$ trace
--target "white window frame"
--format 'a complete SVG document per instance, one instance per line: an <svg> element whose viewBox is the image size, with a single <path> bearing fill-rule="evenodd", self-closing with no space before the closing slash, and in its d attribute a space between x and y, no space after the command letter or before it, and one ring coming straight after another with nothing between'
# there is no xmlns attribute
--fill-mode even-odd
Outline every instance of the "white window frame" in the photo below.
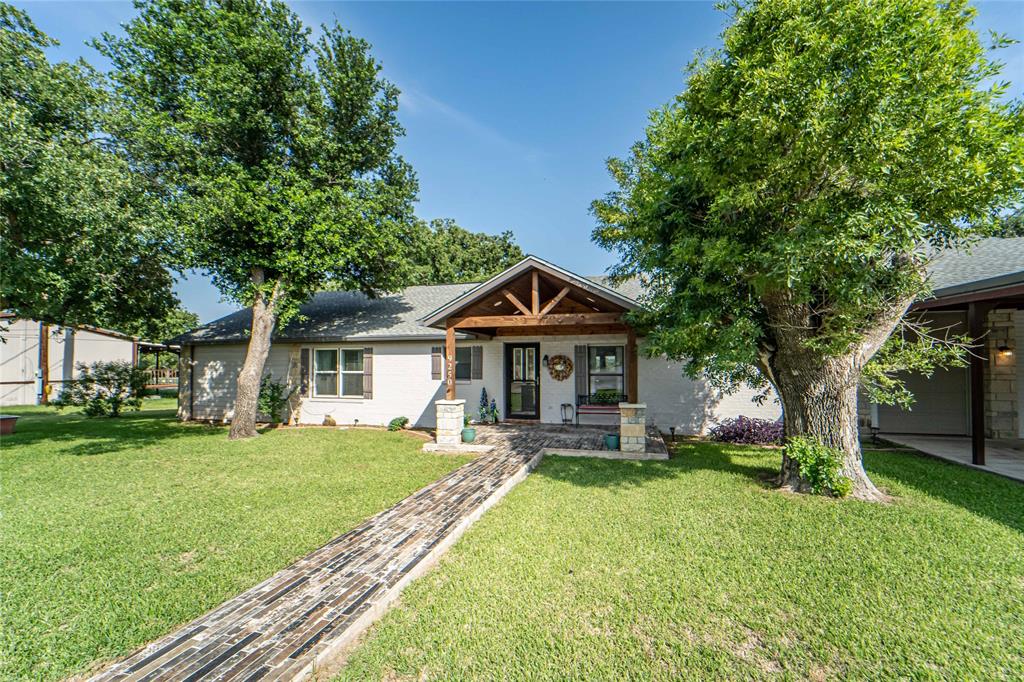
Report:
<svg viewBox="0 0 1024 682"><path fill-rule="evenodd" d="M365 364L364 349L352 347L313 347L312 378L312 387L311 396L315 398L356 399L363 399L365 388L365 383L360 393L344 394L344 374L364 376ZM337 393L318 393L316 380L318 374L332 374L336 376ZM334 351L336 355L336 362L333 370L321 370L317 364L318 351ZM357 370L344 370L344 356L345 352L355 352L361 355L363 367Z"/></svg>

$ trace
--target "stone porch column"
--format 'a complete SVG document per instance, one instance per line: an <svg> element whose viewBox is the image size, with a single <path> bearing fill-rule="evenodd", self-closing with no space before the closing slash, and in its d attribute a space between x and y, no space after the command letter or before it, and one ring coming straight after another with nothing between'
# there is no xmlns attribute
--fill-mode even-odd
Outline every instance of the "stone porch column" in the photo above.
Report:
<svg viewBox="0 0 1024 682"><path fill-rule="evenodd" d="M461 443L461 434L464 424L464 411L465 399L459 399L451 400L446 399L435 401L436 413L436 444L441 445L457 445Z"/></svg>
<svg viewBox="0 0 1024 682"><path fill-rule="evenodd" d="M619 403L620 415L620 445L621 451L626 452L642 453L646 451L646 403Z"/></svg>

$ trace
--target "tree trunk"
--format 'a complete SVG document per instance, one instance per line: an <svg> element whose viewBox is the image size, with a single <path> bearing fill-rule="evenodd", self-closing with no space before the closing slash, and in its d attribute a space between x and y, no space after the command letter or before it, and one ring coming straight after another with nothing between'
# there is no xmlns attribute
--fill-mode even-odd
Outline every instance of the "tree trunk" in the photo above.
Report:
<svg viewBox="0 0 1024 682"><path fill-rule="evenodd" d="M258 292L252 306L252 322L250 338L245 359L237 380L236 398L233 417L228 439L248 438L258 435L255 427L259 392L263 371L271 346L271 338L277 318L277 306L281 293L281 283L277 281L268 301L262 291ZM262 269L255 269L252 276L254 284L260 289L265 281Z"/></svg>
<svg viewBox="0 0 1024 682"><path fill-rule="evenodd" d="M851 496L862 500L881 501L888 499L886 495L877 489L864 471L858 433L857 412L857 387L861 376L852 357L829 359L816 368L789 364L776 358L776 386L783 404L786 437L807 436L843 453L841 473L850 479L853 485ZM800 476L799 465L784 454L778 483L781 487L797 492L809 492L809 484Z"/></svg>
<svg viewBox="0 0 1024 682"><path fill-rule="evenodd" d="M851 497L869 501L884 501L890 498L877 489L864 470L857 423L857 393L863 369L893 331L912 301L912 297L896 300L870 318L858 343L853 344L843 355L828 355L814 348L813 343L822 321L809 304L793 301L793 291L780 290L767 295L764 301L769 318L770 340L759 351L759 368L776 389L783 404L785 435L787 439L799 436L807 436L843 453L841 471L852 483ZM781 487L799 492L807 492L811 486L800 476L798 463L784 455L778 481Z"/></svg>

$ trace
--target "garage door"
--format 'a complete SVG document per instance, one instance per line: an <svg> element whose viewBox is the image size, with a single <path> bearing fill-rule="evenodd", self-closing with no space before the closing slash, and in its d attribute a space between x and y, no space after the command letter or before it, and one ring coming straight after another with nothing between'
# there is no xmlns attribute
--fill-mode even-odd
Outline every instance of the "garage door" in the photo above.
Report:
<svg viewBox="0 0 1024 682"><path fill-rule="evenodd" d="M929 378L916 374L905 377L906 384L916 398L910 410L903 410L897 407L879 405L879 425L881 433L902 433L952 435L967 435L969 431L968 372L966 368L955 368L948 370L938 370Z"/></svg>

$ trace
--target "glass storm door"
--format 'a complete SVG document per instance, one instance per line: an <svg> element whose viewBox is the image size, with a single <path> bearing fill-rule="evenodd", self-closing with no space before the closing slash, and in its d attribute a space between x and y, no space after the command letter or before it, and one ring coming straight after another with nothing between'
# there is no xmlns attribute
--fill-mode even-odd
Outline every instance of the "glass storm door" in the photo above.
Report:
<svg viewBox="0 0 1024 682"><path fill-rule="evenodd" d="M539 419L539 344L507 344L505 348L506 382L506 414L507 418L530 419Z"/></svg>

